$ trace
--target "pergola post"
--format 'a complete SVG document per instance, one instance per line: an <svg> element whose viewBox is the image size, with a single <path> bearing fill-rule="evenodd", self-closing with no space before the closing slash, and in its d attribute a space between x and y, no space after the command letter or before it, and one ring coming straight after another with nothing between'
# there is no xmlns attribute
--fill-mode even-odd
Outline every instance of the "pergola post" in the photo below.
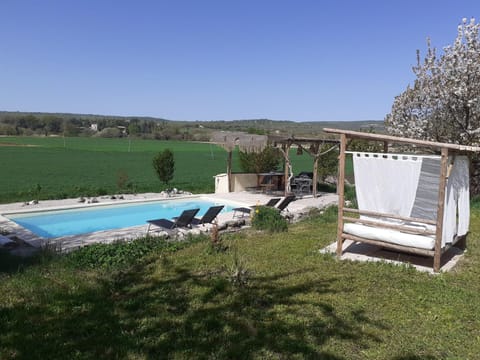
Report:
<svg viewBox="0 0 480 360"><path fill-rule="evenodd" d="M282 145L282 150L284 157L285 161L284 172L285 183L284 196L288 196L290 188L289 179L289 171L290 167L289 152L291 145L289 141L287 144Z"/></svg>
<svg viewBox="0 0 480 360"><path fill-rule="evenodd" d="M317 187L318 169L318 163L319 159L318 155L315 155L314 159L313 176L313 182L312 186L313 196L315 199L317 196Z"/></svg>
<svg viewBox="0 0 480 360"><path fill-rule="evenodd" d="M227 170L228 188L228 192L232 192L233 191L232 186L232 151L228 151L227 164Z"/></svg>
<svg viewBox="0 0 480 360"><path fill-rule="evenodd" d="M441 161L440 178L439 185L438 202L437 209L436 232L435 240L434 259L434 263L433 268L434 272L439 272L441 264L442 248L443 223L444 217L445 192L447 180L448 166L448 148L441 148Z"/></svg>
<svg viewBox="0 0 480 360"><path fill-rule="evenodd" d="M340 258L342 254L343 244L343 219L344 197L345 171L345 159L346 143L347 139L345 134L341 134L340 137L339 167L337 186L338 202L338 213L337 236L337 244L336 255Z"/></svg>

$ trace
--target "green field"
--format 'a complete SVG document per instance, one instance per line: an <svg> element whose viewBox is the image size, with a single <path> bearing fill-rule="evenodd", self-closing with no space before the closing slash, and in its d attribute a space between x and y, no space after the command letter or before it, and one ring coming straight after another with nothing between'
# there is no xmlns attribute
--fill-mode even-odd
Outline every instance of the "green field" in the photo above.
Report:
<svg viewBox="0 0 480 360"><path fill-rule="evenodd" d="M214 192L214 175L226 172L227 153L220 147L206 143L133 139L130 143L127 139L41 137L0 137L0 203L30 200L34 198L46 199L113 194L127 191L142 192L161 192L165 187L157 178L151 163L155 154L169 147L174 152L176 167L174 179L169 186L196 193ZM291 156L294 172L311 171L313 163L309 156L305 154L298 156L292 149ZM117 184L120 173L127 174L131 186L127 189L120 189ZM233 171L240 171L238 163L238 153L234 153Z"/></svg>

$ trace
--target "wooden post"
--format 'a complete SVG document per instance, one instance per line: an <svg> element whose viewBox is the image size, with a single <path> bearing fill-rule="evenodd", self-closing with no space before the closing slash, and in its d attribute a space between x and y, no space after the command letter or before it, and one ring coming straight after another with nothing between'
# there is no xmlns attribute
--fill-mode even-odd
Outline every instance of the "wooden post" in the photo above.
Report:
<svg viewBox="0 0 480 360"><path fill-rule="evenodd" d="M388 153L389 144L388 141L384 141L383 144L383 149L384 153Z"/></svg>
<svg viewBox="0 0 480 360"><path fill-rule="evenodd" d="M231 149L228 153L227 164L227 170L228 188L228 192L232 192L233 191L232 186L232 151Z"/></svg>
<svg viewBox="0 0 480 360"><path fill-rule="evenodd" d="M447 182L448 160L448 148L441 148L441 164L440 175L439 188L437 209L436 232L435 242L434 257L434 263L433 268L434 272L439 272L441 264L442 248L443 222L444 215L445 195L446 186Z"/></svg>
<svg viewBox="0 0 480 360"><path fill-rule="evenodd" d="M283 148L283 153L285 161L284 174L285 178L285 182L284 195L285 197L289 195L290 184L289 183L289 170L290 164L289 155L290 143L281 147Z"/></svg>
<svg viewBox="0 0 480 360"><path fill-rule="evenodd" d="M318 155L315 155L314 162L313 172L312 189L313 193L312 194L315 199L317 196L317 190L318 172L318 163L319 159Z"/></svg>
<svg viewBox="0 0 480 360"><path fill-rule="evenodd" d="M339 164L339 168L337 184L338 204L338 214L337 237L337 246L336 253L339 258L342 254L343 243L343 239L342 235L343 231L343 218L344 196L345 172L345 162L346 140L346 135L341 133L340 138L340 145Z"/></svg>

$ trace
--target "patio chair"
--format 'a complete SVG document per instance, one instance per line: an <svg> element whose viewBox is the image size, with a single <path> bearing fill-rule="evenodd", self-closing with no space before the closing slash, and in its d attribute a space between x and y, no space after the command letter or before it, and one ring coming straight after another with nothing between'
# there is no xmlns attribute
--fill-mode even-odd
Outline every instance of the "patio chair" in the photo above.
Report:
<svg viewBox="0 0 480 360"><path fill-rule="evenodd" d="M291 186L292 190L297 196L301 196L312 193L312 179L307 176L303 175L302 176L298 176L293 179L292 178L292 182Z"/></svg>
<svg viewBox="0 0 480 360"><path fill-rule="evenodd" d="M192 225L201 225L210 224L216 219L217 215L221 212L224 207L224 205L219 205L221 206L214 206L210 207L202 217L203 218L194 218L192 221Z"/></svg>
<svg viewBox="0 0 480 360"><path fill-rule="evenodd" d="M147 236L150 231L151 225L158 227L168 232L176 229L185 228L191 228L192 222L196 214L198 213L199 209L184 210L179 217L176 218L172 221L168 219L164 219L148 220Z"/></svg>
<svg viewBox="0 0 480 360"><path fill-rule="evenodd" d="M237 211L239 214L240 212L242 217L247 214L247 215L251 213L251 210L256 208L257 206L261 206L274 207L280 200L280 198L271 198L266 204L262 205L254 205L247 208L248 207L243 207L235 208L234 207L233 212L234 210L233 217L239 216L238 217L241 215L237 215Z"/></svg>

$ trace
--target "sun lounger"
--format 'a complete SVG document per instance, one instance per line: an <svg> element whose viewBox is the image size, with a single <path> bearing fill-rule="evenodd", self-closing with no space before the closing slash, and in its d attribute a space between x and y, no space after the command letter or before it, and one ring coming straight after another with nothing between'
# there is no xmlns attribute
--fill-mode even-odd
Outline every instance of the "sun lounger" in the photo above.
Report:
<svg viewBox="0 0 480 360"><path fill-rule="evenodd" d="M202 217L203 218L194 218L192 221L192 225L201 225L210 224L216 219L217 215L221 212L224 207L225 206L222 205L218 206L214 206L210 207L207 211Z"/></svg>
<svg viewBox="0 0 480 360"><path fill-rule="evenodd" d="M168 219L164 219L148 220L147 236L151 228L151 224L168 232L174 230L182 228L191 228L192 222L196 214L198 213L199 209L186 210L182 212L180 216L176 218L172 221Z"/></svg>
<svg viewBox="0 0 480 360"><path fill-rule="evenodd" d="M295 200L296 196L294 195L289 195L285 197L276 207L280 212L284 210L288 210L287 208L290 203Z"/></svg>
<svg viewBox="0 0 480 360"><path fill-rule="evenodd" d="M233 217L238 217L250 214L252 209L254 209L258 206L262 206L273 207L280 201L280 198L271 198L266 204L262 205L254 205L247 208L248 207L243 207L235 208L233 209L234 213L233 212ZM239 213L241 214L236 214Z"/></svg>

